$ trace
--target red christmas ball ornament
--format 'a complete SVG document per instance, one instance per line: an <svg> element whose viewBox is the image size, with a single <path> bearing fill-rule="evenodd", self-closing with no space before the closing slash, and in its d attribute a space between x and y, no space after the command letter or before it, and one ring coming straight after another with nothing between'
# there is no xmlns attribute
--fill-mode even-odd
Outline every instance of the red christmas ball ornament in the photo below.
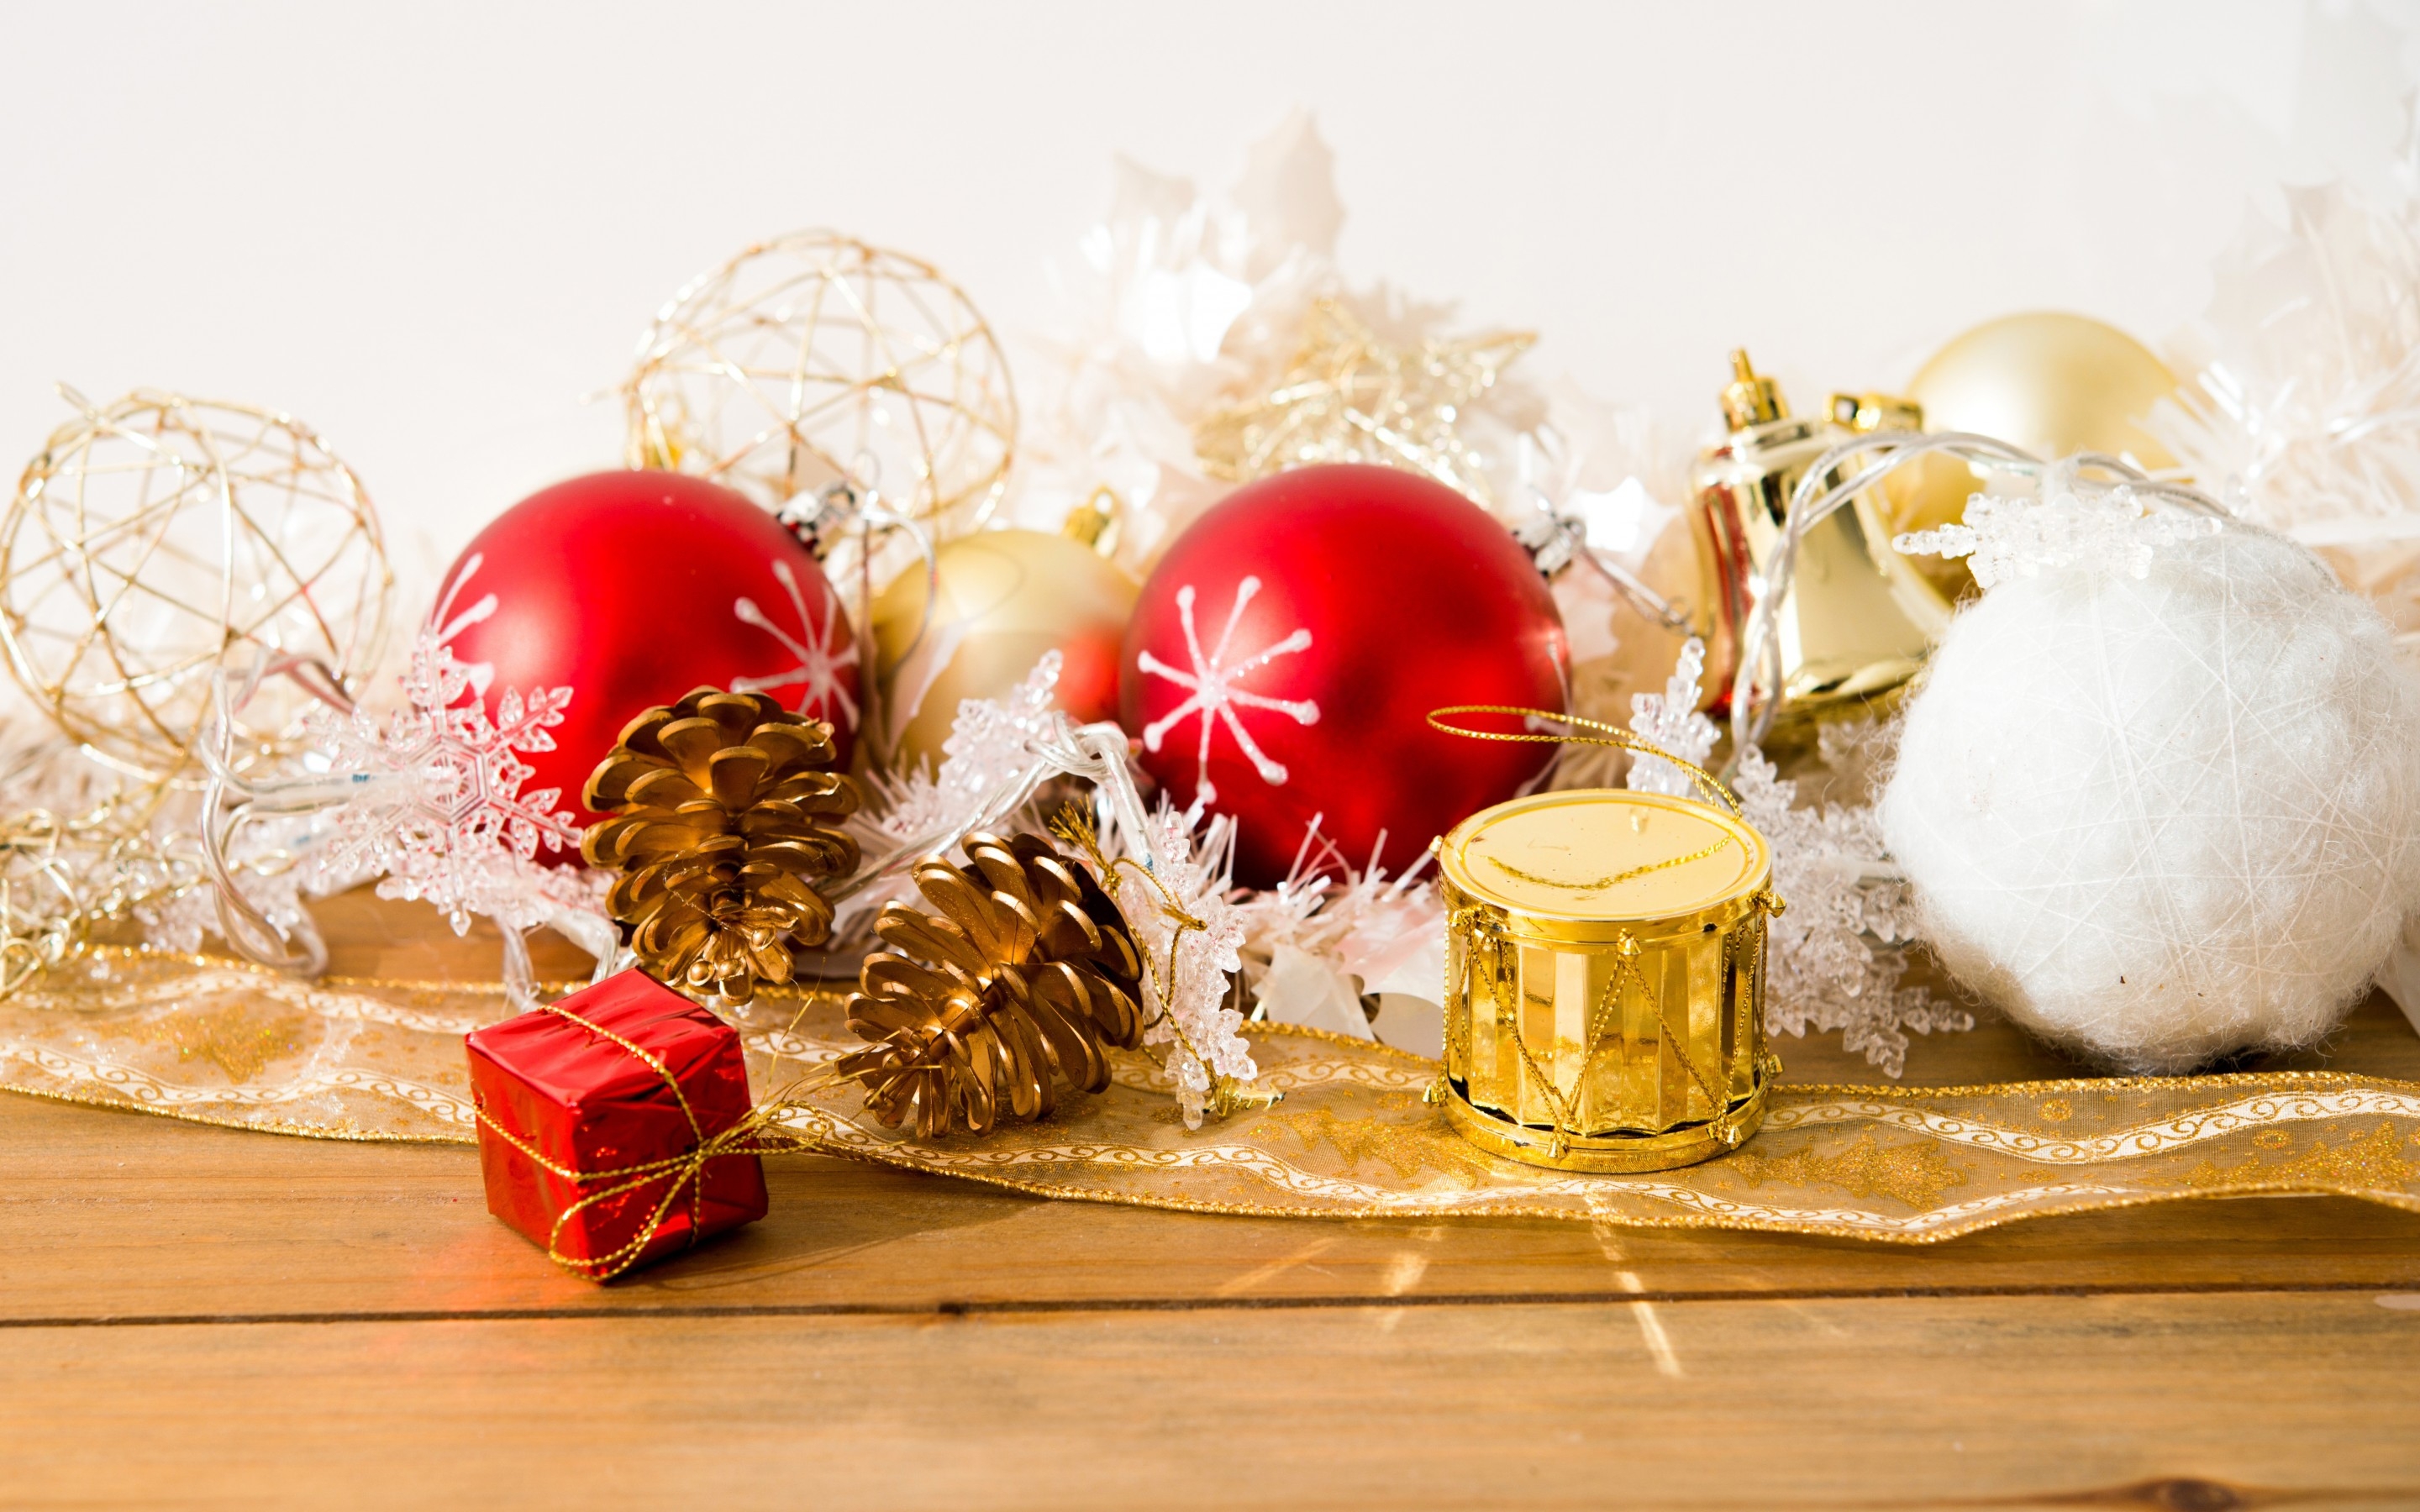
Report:
<svg viewBox="0 0 2420 1512"><path fill-rule="evenodd" d="M1491 703L1565 711L1569 663L1565 631L1549 590L1530 558L1485 511L1444 486L1404 471L1340 464L1295 470L1238 488L1177 537L1144 585L1125 640L1121 669L1122 723L1141 741L1140 764L1183 807L1196 798L1238 821L1234 877L1245 886L1269 887L1286 875L1316 818L1312 856L1399 873L1460 818L1512 795L1544 765L1547 748L1456 739L1426 725L1427 713L1445 704Z"/></svg>
<svg viewBox="0 0 2420 1512"><path fill-rule="evenodd" d="M573 688L564 722L551 732L557 748L524 757L534 771L522 791L554 788L583 825L602 818L580 803L583 784L632 717L704 686L766 692L790 709L830 721L845 767L859 719L859 660L847 617L812 554L766 511L737 492L701 479L658 471L625 471L582 476L541 490L501 514L470 543L451 569L431 623L491 706L505 689Z"/></svg>

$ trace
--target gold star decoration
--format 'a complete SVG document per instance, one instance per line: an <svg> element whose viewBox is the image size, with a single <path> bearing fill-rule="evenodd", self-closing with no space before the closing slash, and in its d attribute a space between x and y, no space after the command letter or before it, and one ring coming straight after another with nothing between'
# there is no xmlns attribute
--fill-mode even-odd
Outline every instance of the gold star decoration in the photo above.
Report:
<svg viewBox="0 0 2420 1512"><path fill-rule="evenodd" d="M1194 436L1197 454L1212 477L1243 483L1305 465L1347 462L1379 463L1427 475L1485 504L1492 500L1479 459L1457 428L1471 404L1492 389L1504 367L1536 342L1534 332L1499 332L1461 341L1426 341L1412 348L1391 346L1335 301L1322 300L1310 312L1303 344L1277 383L1262 397L1214 411L1198 423Z"/></svg>

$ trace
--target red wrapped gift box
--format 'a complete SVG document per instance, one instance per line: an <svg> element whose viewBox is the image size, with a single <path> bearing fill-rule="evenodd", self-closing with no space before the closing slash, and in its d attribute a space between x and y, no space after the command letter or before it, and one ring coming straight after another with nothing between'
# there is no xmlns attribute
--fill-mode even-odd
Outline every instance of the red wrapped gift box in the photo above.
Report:
<svg viewBox="0 0 2420 1512"><path fill-rule="evenodd" d="M741 1043L736 1032L716 1016L636 970L627 970L554 1004L466 1036L487 1200L491 1212L580 1273L600 1280L766 1214L768 1203Z"/></svg>

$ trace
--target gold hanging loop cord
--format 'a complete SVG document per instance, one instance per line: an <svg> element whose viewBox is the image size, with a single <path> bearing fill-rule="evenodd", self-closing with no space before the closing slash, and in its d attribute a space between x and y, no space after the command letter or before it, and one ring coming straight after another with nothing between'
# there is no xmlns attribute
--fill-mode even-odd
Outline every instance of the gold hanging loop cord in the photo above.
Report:
<svg viewBox="0 0 2420 1512"><path fill-rule="evenodd" d="M1436 708L1426 715L1426 723L1442 733L1481 741L1557 745L1582 744L1622 749L1665 760L1683 771L1709 802L1724 808L1735 817L1745 817L1735 795L1709 771L1630 732L1583 717L1521 706L1484 704L1462 704ZM1587 733L1559 734L1534 731L1497 732L1468 729L1447 721L1444 716L1492 714L1560 723Z"/></svg>

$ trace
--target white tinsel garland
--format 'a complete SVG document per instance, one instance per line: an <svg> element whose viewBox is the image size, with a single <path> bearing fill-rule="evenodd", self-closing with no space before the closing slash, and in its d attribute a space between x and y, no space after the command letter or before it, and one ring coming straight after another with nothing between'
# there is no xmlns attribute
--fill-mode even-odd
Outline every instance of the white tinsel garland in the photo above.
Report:
<svg viewBox="0 0 2420 1512"><path fill-rule="evenodd" d="M1200 1129L1206 1113L1232 1111L1219 1095L1259 1078L1238 1010L1230 1004L1230 984L1241 970L1245 922L1231 897L1232 821L1218 817L1199 828L1199 815L1163 808L1147 818L1148 833L1134 833L1115 816L1101 836L1105 855L1135 863L1115 868L1110 886L1146 963L1146 1045L1160 1048L1187 1129Z"/></svg>
<svg viewBox="0 0 2420 1512"><path fill-rule="evenodd" d="M1309 841L1292 873L1275 888L1240 896L1236 904L1246 931L1240 957L1261 1017L1434 1054L1441 1031L1446 913L1433 880L1423 877L1427 856L1395 878L1375 866L1338 869L1331 854L1325 868L1313 872ZM1378 997L1380 1017L1374 1026L1362 1005L1365 995Z"/></svg>
<svg viewBox="0 0 2420 1512"><path fill-rule="evenodd" d="M2176 401L2162 401L2147 424L2201 486L2245 517L2321 551L2350 587L2371 599L2408 643L2420 634L2420 198L2371 198L2335 185L2285 191L2286 224L2255 224L2213 270L2214 298L2194 338L2209 356Z"/></svg>
<svg viewBox="0 0 2420 1512"><path fill-rule="evenodd" d="M2396 534L2420 534L2420 200L2368 201L2340 186L2285 190L2285 226L2256 225L2213 270L2215 291L2199 336L2211 347L2206 364L2179 400L2154 410L2154 428L2203 487L2261 524L2305 538L2359 535L2364 525Z"/></svg>
<svg viewBox="0 0 2420 1512"><path fill-rule="evenodd" d="M1345 212L1334 182L1332 155L1307 115L1297 113L1250 148L1245 176L1223 199L1120 158L1108 217L1081 239L1074 261L1052 270L1069 315L1065 332L1041 343L1047 362L1020 443L1020 474L1002 518L1050 532L1105 486L1121 501L1115 559L1137 571L1231 486L1210 476L1196 451L1197 427L1221 407L1265 395L1300 349L1313 308L1329 301L1386 344L1407 350L1450 341L1453 305L1419 300L1382 285L1352 285L1334 258ZM1540 510L1581 511L1636 483L1611 508L1615 554L1641 558L1674 512L1654 501L1681 497L1685 444L1641 411L1593 403L1566 381L1543 393L1513 378L1499 378L1462 408L1452 422L1507 525L1526 522Z"/></svg>

